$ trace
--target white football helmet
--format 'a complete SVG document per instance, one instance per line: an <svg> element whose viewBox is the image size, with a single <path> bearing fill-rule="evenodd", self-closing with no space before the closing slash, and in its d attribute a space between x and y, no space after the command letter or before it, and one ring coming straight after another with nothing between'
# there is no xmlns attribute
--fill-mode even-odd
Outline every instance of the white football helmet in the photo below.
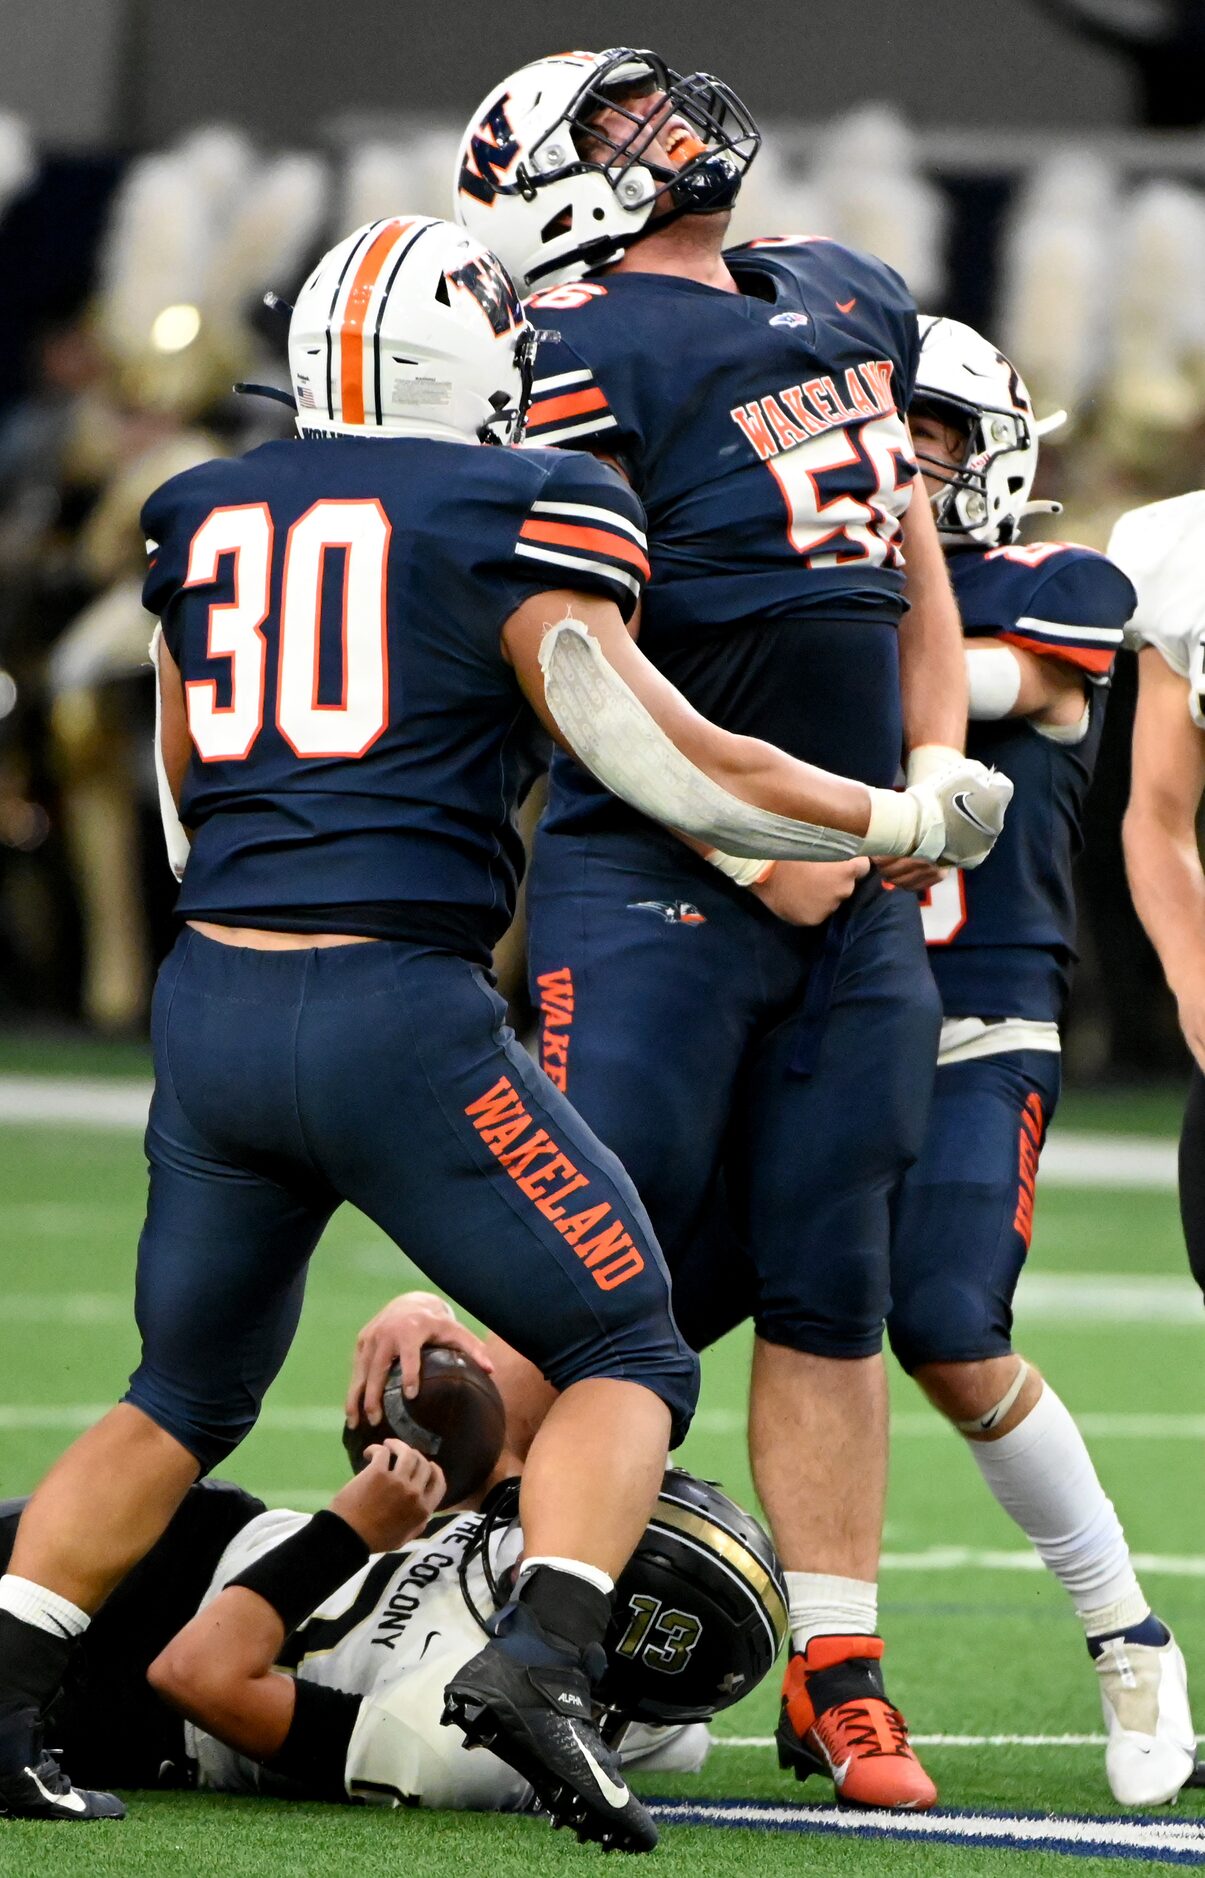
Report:
<svg viewBox="0 0 1205 1878"><path fill-rule="evenodd" d="M939 534L947 540L987 546L1013 542L1026 515L1060 512L1060 504L1029 499L1038 464L1039 440L1067 420L1063 410L1037 421L1025 383L1009 360L972 327L952 319L921 315L921 350L916 385L910 409L930 412L967 434L966 453L956 470L919 450L917 456L926 473L943 485L932 500Z"/></svg>
<svg viewBox="0 0 1205 1878"><path fill-rule="evenodd" d="M494 255L464 229L433 217L393 217L365 225L327 252L302 288L290 319L288 354L301 435L418 436L510 444L520 437L531 391L536 335L526 320L514 284Z"/></svg>
<svg viewBox="0 0 1205 1878"><path fill-rule="evenodd" d="M641 235L684 214L717 212L731 207L762 139L753 118L731 89L706 73L680 75L650 51L621 48L599 53L573 52L537 60L494 87L472 118L458 154L454 187L457 218L502 257L524 292L580 278L589 271L615 263ZM601 136L593 122L603 110L619 114L626 126L619 136ZM627 107L625 100L663 93L665 101L648 115ZM648 160L648 146L659 135L672 163ZM590 161L583 158L586 136L604 152Z"/></svg>

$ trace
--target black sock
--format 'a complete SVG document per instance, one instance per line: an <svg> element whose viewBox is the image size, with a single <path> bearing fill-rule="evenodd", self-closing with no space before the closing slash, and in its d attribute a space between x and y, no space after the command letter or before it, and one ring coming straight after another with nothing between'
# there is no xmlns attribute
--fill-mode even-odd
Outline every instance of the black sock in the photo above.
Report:
<svg viewBox="0 0 1205 1878"><path fill-rule="evenodd" d="M0 1609L0 1711L33 1707L40 1715L44 1712L60 1687L76 1639L56 1635Z"/></svg>
<svg viewBox="0 0 1205 1878"><path fill-rule="evenodd" d="M527 1607L553 1639L581 1652L602 1643L611 1615L612 1597L578 1575L540 1564L523 1579L517 1600Z"/></svg>

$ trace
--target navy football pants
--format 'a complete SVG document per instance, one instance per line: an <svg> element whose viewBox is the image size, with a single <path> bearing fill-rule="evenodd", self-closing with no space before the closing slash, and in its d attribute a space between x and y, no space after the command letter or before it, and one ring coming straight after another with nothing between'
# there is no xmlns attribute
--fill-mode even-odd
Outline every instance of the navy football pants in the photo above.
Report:
<svg viewBox="0 0 1205 1878"><path fill-rule="evenodd" d="M906 1177L897 1205L891 1264L892 1309L887 1324L892 1349L906 1371L934 1362L968 1361L1007 1354L1011 1350L1012 1301L1030 1243L1038 1159L1060 1093L1059 1053L1029 1050L946 1065L937 1070L929 1127L921 1155Z"/></svg>
<svg viewBox="0 0 1205 1878"><path fill-rule="evenodd" d="M539 832L528 899L532 991L541 1011L541 1060L600 1137L619 1154L646 1203L674 1278L674 1309L686 1338L698 1349L750 1314L763 1338L807 1352L853 1359L879 1350L888 1302L890 1201L923 1140L937 1048L941 1009L925 956L916 896L886 891L873 875L825 929L792 928L667 835L575 836Z"/></svg>
<svg viewBox="0 0 1205 1878"><path fill-rule="evenodd" d="M289 1347L300 1313L308 1261L334 1208L346 1198L375 1220L434 1282L528 1357L560 1388L586 1377L620 1377L644 1384L669 1404L680 1440L697 1394L697 1363L673 1322L666 1269L641 1203L626 1173L513 1040L502 1003L478 969L443 951L397 941L272 952L222 945L186 928L158 976L152 1018L156 1081L147 1134L151 1189L138 1258L136 1313L144 1347L127 1398L211 1468L245 1437Z"/></svg>

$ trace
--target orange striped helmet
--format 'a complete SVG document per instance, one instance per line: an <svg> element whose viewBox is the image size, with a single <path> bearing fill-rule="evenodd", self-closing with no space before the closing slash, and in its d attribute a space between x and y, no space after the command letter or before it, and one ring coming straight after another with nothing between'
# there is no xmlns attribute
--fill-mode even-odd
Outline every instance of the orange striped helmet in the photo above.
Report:
<svg viewBox="0 0 1205 1878"><path fill-rule="evenodd" d="M301 434L419 436L508 444L520 436L530 392L535 340L510 277L492 253L463 228L428 216L400 216L366 224L324 255L297 298L290 323L289 362Z"/></svg>

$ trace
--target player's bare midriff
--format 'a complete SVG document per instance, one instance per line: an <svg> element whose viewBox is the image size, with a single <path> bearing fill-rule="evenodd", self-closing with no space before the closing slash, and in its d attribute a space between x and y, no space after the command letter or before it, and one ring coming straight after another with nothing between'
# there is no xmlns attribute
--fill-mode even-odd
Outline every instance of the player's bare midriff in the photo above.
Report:
<svg viewBox="0 0 1205 1878"><path fill-rule="evenodd" d="M328 947L377 942L374 935L355 935L344 933L305 933L269 930L222 925L200 920L190 920L186 923L204 936L226 945L268 950L283 950Z"/></svg>

